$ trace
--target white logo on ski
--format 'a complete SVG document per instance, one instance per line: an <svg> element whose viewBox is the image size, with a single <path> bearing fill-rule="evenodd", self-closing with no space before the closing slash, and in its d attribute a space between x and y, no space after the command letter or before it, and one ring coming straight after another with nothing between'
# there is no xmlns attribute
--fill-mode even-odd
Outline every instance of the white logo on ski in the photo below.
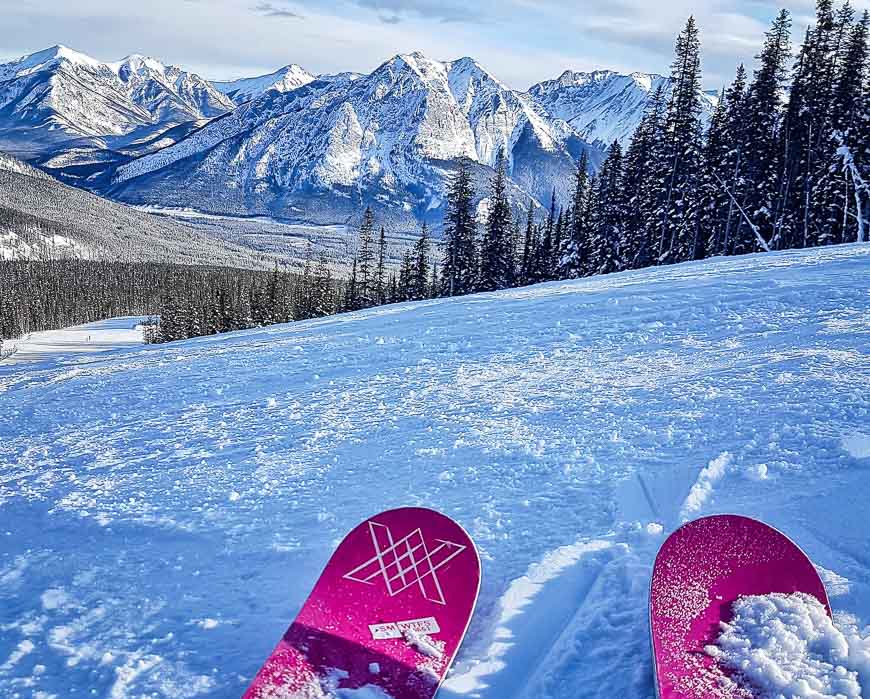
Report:
<svg viewBox="0 0 870 699"><path fill-rule="evenodd" d="M388 526L369 521L369 528L375 552L373 557L344 575L345 579L372 585L379 577L384 580L388 593L392 597L417 584L424 599L443 605L447 604L436 572L467 548L466 546L436 538L437 546L430 551L419 527L396 542Z"/></svg>
<svg viewBox="0 0 870 699"><path fill-rule="evenodd" d="M395 639L402 638L406 632L411 631L420 634L432 635L440 632L440 627L434 616L424 618L388 623L374 624L369 626L373 639Z"/></svg>

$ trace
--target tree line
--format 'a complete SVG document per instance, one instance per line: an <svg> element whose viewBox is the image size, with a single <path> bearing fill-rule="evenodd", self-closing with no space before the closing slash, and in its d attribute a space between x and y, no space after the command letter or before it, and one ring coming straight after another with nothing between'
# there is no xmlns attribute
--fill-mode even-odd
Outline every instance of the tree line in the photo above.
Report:
<svg viewBox="0 0 870 699"><path fill-rule="evenodd" d="M440 294L446 296L720 256L867 240L870 217L870 90L868 86L868 33L870 12L857 19L848 3L835 11L831 0L818 1L816 25L808 30L788 81L791 60L789 12L781 11L769 30L752 79L741 64L733 83L721 93L707 130L702 125L700 42L695 20L691 17L677 39L670 94L658 89L627 149L614 141L599 172L590 176L584 156L577 167L570 202L557 203L555 193L542 221L530 205L523 222L521 212L512 212L505 193L505 158L499 157L490 186L488 214L479 233L473 205L475 197L467 167L461 164L449 187Z"/></svg>
<svg viewBox="0 0 870 699"><path fill-rule="evenodd" d="M335 278L323 254L316 261L309 256L302 274L281 271L277 267L271 272L246 270L223 267L205 267L158 263L134 263L64 259L33 261L0 261L0 357L3 352L3 339L23 337L33 332L72 326L118 316L148 316L154 318L146 327L145 337L148 342L164 342L330 314L337 310L342 286Z"/></svg>
<svg viewBox="0 0 870 699"><path fill-rule="evenodd" d="M740 64L733 82L720 94L708 127L704 128L699 30L692 17L677 38L669 90L656 90L627 149L615 140L597 174L590 174L585 153L581 158L572 181L570 202L558 202L555 191L542 217L532 201L524 212L512 207L507 195L507 163L505 154L498 155L486 197L486 215L479 222L469 161L460 161L448 185L441 266L428 267L429 241L425 227L417 247L406 255L400 275L391 279L384 296L383 269L372 260L372 210L366 210L349 289L360 288L356 306L435 296L450 296L706 258L867 240L870 223L870 101L868 36L870 11L858 16L848 3L836 9L832 0L818 0L816 24L808 29L797 56L791 55L791 18L787 9L779 12L767 33L753 76Z"/></svg>

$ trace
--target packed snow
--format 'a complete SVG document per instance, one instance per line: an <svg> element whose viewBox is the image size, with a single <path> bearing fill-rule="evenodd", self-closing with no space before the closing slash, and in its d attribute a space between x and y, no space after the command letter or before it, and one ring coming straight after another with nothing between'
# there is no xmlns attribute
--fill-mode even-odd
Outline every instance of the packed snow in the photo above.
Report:
<svg viewBox="0 0 870 699"><path fill-rule="evenodd" d="M820 602L810 595L797 593L792 595L778 594L744 597L733 605L733 618L726 623L716 645L708 648L710 654L735 672L734 680L737 686L750 689L756 699L777 699L781 697L805 697L815 699L861 698L863 687L870 688L870 632L864 638L857 629L851 628L844 632L836 627Z"/></svg>
<svg viewBox="0 0 870 699"><path fill-rule="evenodd" d="M792 537L816 563L829 588L837 632L859 651L870 619L870 546L867 534L867 461L864 443L870 411L870 244L711 260L459 298L395 305L311 321L179 342L0 368L0 696L238 697L291 621L340 538L363 519L387 508L416 504L444 511L469 530L480 548L484 576L478 608L451 675L438 697L498 699L652 698L653 684L648 633L648 588L655 552L683 518L728 511L760 518ZM868 692L861 654L836 661ZM811 646L812 657L831 664L827 648Z"/></svg>
<svg viewBox="0 0 870 699"><path fill-rule="evenodd" d="M63 329L30 333L22 338L7 339L3 342L0 358L4 366L15 364L29 364L45 362L63 362L93 353L134 347L144 344L143 325L148 319L147 317L123 317L104 321L99 321Z"/></svg>

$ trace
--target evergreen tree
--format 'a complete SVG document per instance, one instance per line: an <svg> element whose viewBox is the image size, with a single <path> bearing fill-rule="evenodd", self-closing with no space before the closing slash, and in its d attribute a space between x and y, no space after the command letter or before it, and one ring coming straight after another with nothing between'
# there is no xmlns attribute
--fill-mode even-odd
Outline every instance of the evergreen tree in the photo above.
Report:
<svg viewBox="0 0 870 699"><path fill-rule="evenodd" d="M701 96L700 42L695 18L691 16L676 41L672 77L673 90L666 117L663 145L659 165L665 179L657 201L658 235L657 255L660 263L695 259L697 252L698 181L700 172L700 159L702 130L699 116L702 111Z"/></svg>
<svg viewBox="0 0 870 699"><path fill-rule="evenodd" d="M534 264L537 245L536 234L536 228L534 220L534 203L530 200L527 216L519 274L519 283L523 285L534 283Z"/></svg>
<svg viewBox="0 0 870 699"><path fill-rule="evenodd" d="M352 266L352 270L350 278L347 283L345 288L344 309L347 311L354 311L362 308L359 295L358 278L357 271L358 263L355 257Z"/></svg>
<svg viewBox="0 0 870 699"><path fill-rule="evenodd" d="M588 156L585 150L582 154L575 173L570 213L570 221L567 227L567 232L561 246L558 264L558 273L560 278L567 279L583 276L588 265L589 253L589 246L588 233L585 226L584 212L589 180L588 167Z"/></svg>
<svg viewBox="0 0 870 699"><path fill-rule="evenodd" d="M366 207L359 232L359 249L357 258L358 266L357 291L358 304L360 308L367 308L377 303L376 292L376 266L374 244L374 217L371 207Z"/></svg>
<svg viewBox="0 0 870 699"><path fill-rule="evenodd" d="M511 243L511 212L506 190L507 185L506 168L504 153L500 151L497 157L494 173L492 177L489 207L480 255L479 289L485 291L507 288L513 285L513 255Z"/></svg>
<svg viewBox="0 0 870 699"><path fill-rule="evenodd" d="M424 221L421 234L414 246L408 282L408 299L413 300L421 300L429 297L429 272L430 242L427 225Z"/></svg>
<svg viewBox="0 0 870 699"><path fill-rule="evenodd" d="M406 249L403 255L397 282L397 301L403 302L415 299L413 286L414 282L414 264L411 252Z"/></svg>
<svg viewBox="0 0 870 699"><path fill-rule="evenodd" d="M661 173L656 169L662 160L661 150L663 146L664 124L666 101L663 89L660 85L654 92L626 154L623 180L628 199L626 203L625 240L623 246L623 254L626 265L631 269L649 266L654 262L653 242L657 221L656 212L661 186ZM579 264L577 275L584 274L585 264Z"/></svg>
<svg viewBox="0 0 870 699"><path fill-rule="evenodd" d="M326 251L321 251L313 272L313 292L312 317L320 317L332 314L337 310L334 297L332 272L329 266Z"/></svg>
<svg viewBox="0 0 870 699"><path fill-rule="evenodd" d="M791 55L790 50L791 17L788 11L782 10L776 17L767 33L759 58L759 66L747 91L740 129L732 129L733 147L737 152L731 177L725 181L728 188L728 213L722 253L729 254L758 251L761 241L772 241L775 236L781 175L784 164L780 140L782 117L781 98Z"/></svg>
<svg viewBox="0 0 870 699"><path fill-rule="evenodd" d="M860 21L853 26L847 40L843 42L842 55L833 93L830 139L827 150L828 167L822 172L813 198L820 213L816 218L818 229L818 244L841 243L860 239L860 230L865 224L868 191L866 181L861 175L858 164L862 159L866 161L870 155L870 131L867 127L865 87L868 76L868 30L870 26L870 11L865 11ZM844 22L848 16L841 11L839 21Z"/></svg>
<svg viewBox="0 0 870 699"><path fill-rule="evenodd" d="M461 160L449 184L447 195L447 213L445 219L445 252L442 268L442 296L453 296L474 292L477 278L476 235L476 225L473 202L475 196L468 164L465 160Z"/></svg>
<svg viewBox="0 0 870 699"><path fill-rule="evenodd" d="M618 271L624 268L620 249L624 237L625 213L624 195L622 178L623 170L623 158L622 149L618 141L614 141L610 148L606 159L596 180L596 196L597 211L593 218L595 225L592 236L592 246L591 272L597 274L605 274Z"/></svg>
<svg viewBox="0 0 870 699"><path fill-rule="evenodd" d="M436 298L440 293L440 283L437 262L433 262L431 272L428 294L428 298Z"/></svg>
<svg viewBox="0 0 870 699"><path fill-rule="evenodd" d="M386 248L385 231L384 226L381 226L378 240L377 251L377 259L374 277L374 301L376 305L383 305L386 301L387 289L386 266Z"/></svg>
<svg viewBox="0 0 870 699"><path fill-rule="evenodd" d="M567 217L563 209L560 208L554 229L550 258L548 262L549 276L550 279L557 279L561 278L560 264L561 260L561 254L566 236Z"/></svg>
<svg viewBox="0 0 870 699"><path fill-rule="evenodd" d="M780 187L779 218L775 225L773 243L779 248L804 247L818 244L818 233L814 195L818 182L828 164L825 151L830 135L830 121L833 98L832 64L836 63L837 37L840 31L834 13L832 0L818 0L815 26L808 30L799 57L791 90L783 135L785 158L783 177Z"/></svg>

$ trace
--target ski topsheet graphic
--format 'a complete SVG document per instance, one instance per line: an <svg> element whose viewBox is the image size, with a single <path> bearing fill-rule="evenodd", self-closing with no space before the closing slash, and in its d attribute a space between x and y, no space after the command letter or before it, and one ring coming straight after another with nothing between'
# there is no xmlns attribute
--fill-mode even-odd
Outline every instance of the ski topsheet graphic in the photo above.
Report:
<svg viewBox="0 0 870 699"><path fill-rule="evenodd" d="M706 646L714 644L719 635L721 621L731 621L731 604L741 596L800 592L815 596L831 614L825 587L810 560L793 542L776 530L758 521L736 515L723 515L700 519L682 526L667 539L657 556L652 577L650 601L650 619L657 693L661 699L688 699L733 698L735 694L727 674L705 650Z"/></svg>
<svg viewBox="0 0 870 699"><path fill-rule="evenodd" d="M381 513L360 524L345 538L331 558L305 604L244 695L245 699L297 698L308 699L336 696L343 690L368 688L366 695L397 699L429 699L435 695L460 645L474 609L480 582L480 562L472 540L458 524L437 512L419 508L404 508Z"/></svg>

